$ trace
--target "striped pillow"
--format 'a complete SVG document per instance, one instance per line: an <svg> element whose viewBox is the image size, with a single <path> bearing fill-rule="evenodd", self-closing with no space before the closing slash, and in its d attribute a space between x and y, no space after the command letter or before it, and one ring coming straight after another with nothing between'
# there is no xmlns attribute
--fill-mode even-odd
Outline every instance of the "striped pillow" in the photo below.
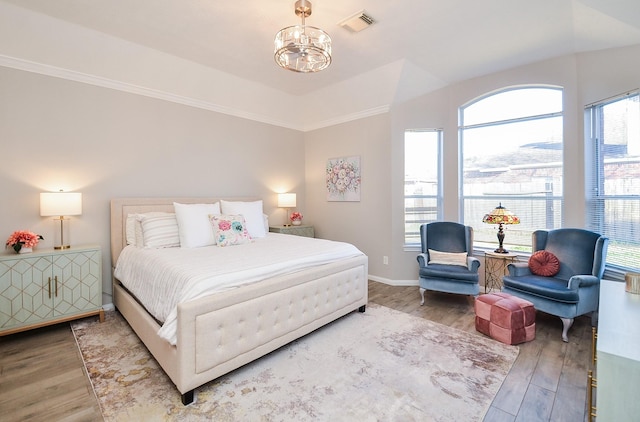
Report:
<svg viewBox="0 0 640 422"><path fill-rule="evenodd" d="M144 247L144 240L141 223L142 217L153 217L160 216L175 215L176 214L165 212L148 212L146 213L141 213L127 214L126 223L126 241L127 245L133 245L139 247Z"/></svg>
<svg viewBox="0 0 640 422"><path fill-rule="evenodd" d="M150 216L142 215L138 217L142 227L144 247L151 248L162 248L179 247L180 243L179 230L177 220L175 214L168 214L157 216Z"/></svg>

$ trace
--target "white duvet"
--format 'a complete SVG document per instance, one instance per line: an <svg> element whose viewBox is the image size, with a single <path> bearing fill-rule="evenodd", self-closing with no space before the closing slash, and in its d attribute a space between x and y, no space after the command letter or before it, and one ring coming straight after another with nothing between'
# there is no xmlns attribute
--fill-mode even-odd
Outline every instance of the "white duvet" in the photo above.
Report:
<svg viewBox="0 0 640 422"><path fill-rule="evenodd" d="M129 246L123 249L118 259L114 274L136 297L156 319L164 323L157 334L172 344L176 344L177 314L177 304L279 275L295 272L308 267L325 264L336 260L363 255L355 246L346 243L288 235L268 233L266 237L256 239L248 244L222 247L216 246L189 249L185 248L148 249Z"/></svg>

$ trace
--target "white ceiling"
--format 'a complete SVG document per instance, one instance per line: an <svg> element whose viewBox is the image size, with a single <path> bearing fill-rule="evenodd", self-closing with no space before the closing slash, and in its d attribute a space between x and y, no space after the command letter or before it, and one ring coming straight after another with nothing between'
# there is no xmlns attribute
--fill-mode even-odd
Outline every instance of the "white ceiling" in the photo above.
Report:
<svg viewBox="0 0 640 422"><path fill-rule="evenodd" d="M443 0L313 0L313 13L306 24L323 28L333 38L333 62L327 70L314 74L299 74L280 69L273 61L273 37L280 28L300 23L294 12L294 0L0 0L7 3L86 27L259 83L292 95L300 95L332 86L394 62L404 61L435 88L509 68L567 54L636 44L640 43L640 0ZM363 9L376 20L375 24L359 33L353 34L338 26L337 22Z"/></svg>

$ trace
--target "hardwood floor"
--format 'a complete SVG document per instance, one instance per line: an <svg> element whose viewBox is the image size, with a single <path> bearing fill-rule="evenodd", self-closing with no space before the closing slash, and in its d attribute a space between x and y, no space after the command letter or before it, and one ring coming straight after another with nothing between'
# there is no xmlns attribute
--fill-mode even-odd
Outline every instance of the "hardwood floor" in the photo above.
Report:
<svg viewBox="0 0 640 422"><path fill-rule="evenodd" d="M587 371L591 366L591 333L590 318L578 317L569 332L569 343L563 343L561 339L562 324L558 318L538 312L536 316L536 340L519 345L520 353L485 417L485 422L536 421L581 422L588 421L586 410ZM480 335L475 329L475 317L472 297L433 292L427 292L424 306L420 306L418 287L397 287L369 281L369 301L458 329Z"/></svg>
<svg viewBox="0 0 640 422"><path fill-rule="evenodd" d="M24 421L103 421L102 415L87 375L69 323L63 323L0 338L0 418L3 422Z"/></svg>
<svg viewBox="0 0 640 422"><path fill-rule="evenodd" d="M102 417L68 323L53 326L0 338L0 420L5 422L22 421L101 421ZM535 421L586 422L586 396L587 370L590 366L591 346L591 329L588 317L578 318L569 332L569 344L561 341L561 323L558 318L538 313L536 321L536 340L519 346L520 354L493 402L485 418L487 422L517 421L530 422ZM463 296L432 292L427 293L425 306L420 306L418 287L398 287L371 281L369 285L369 301L458 329L476 334L472 298Z"/></svg>

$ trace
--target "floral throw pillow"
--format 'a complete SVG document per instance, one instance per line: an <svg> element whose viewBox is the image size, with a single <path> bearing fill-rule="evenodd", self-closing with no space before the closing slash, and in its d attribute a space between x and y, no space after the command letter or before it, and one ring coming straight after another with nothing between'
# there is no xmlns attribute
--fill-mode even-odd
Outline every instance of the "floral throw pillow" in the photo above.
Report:
<svg viewBox="0 0 640 422"><path fill-rule="evenodd" d="M246 227L246 223L244 217L241 215L219 215L215 214L209 216L217 245L222 247L227 246L243 244L251 242L251 238Z"/></svg>

